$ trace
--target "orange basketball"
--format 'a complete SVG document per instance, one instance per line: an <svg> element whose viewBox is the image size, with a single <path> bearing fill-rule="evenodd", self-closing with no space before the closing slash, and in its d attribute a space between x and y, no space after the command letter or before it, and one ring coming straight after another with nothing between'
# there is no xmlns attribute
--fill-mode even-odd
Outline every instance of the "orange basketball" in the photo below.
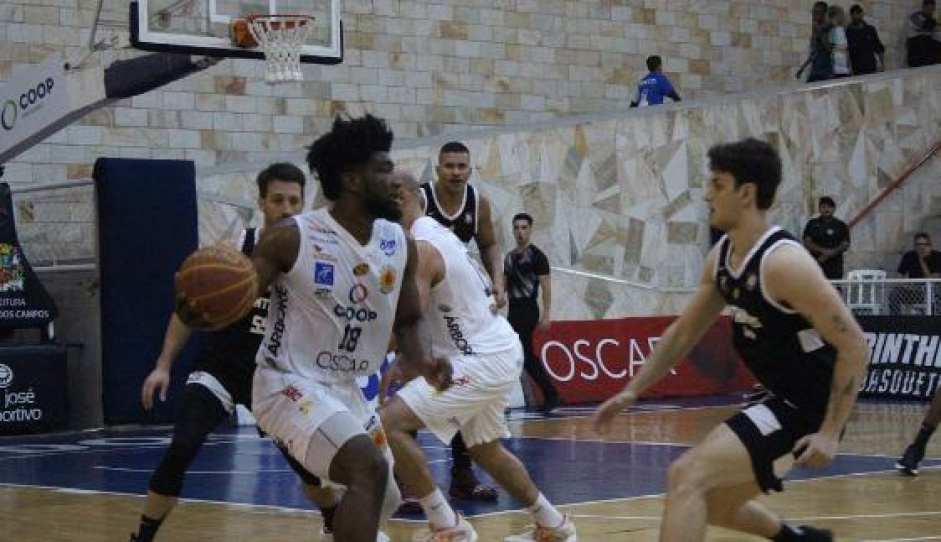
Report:
<svg viewBox="0 0 941 542"><path fill-rule="evenodd" d="M256 48L258 44L249 29L250 22L246 19L242 18L234 19L230 24L230 38L233 46L245 49Z"/></svg>
<svg viewBox="0 0 941 542"><path fill-rule="evenodd" d="M256 299L258 280L258 276L249 258L234 248L221 246L211 246L195 251L184 262L175 281L178 294L183 294L196 312L203 314L209 326L216 328L231 324L248 311Z"/></svg>

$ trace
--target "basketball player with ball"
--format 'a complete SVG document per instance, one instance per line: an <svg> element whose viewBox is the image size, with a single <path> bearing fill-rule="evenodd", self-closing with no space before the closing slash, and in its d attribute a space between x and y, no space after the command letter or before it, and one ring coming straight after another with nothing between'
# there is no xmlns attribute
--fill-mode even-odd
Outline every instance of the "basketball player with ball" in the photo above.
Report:
<svg viewBox="0 0 941 542"><path fill-rule="evenodd" d="M247 256L251 254L262 230L250 228L242 232L239 243L240 251L218 247L203 248L188 258L178 279L182 287L191 289L212 286L191 283L208 275L201 270L208 264L234 281L237 287L200 300L224 316L215 324L225 323L251 306L249 314L208 335L181 395L170 447L151 478L138 532L130 537L132 542L151 542L163 521L176 505L186 471L210 433L240 404L250 407L252 378L255 368L255 356L264 331L264 322L269 303L267 294L256 298L256 277ZM257 175L258 202L266 227L302 211L306 178L300 169L290 163L275 163ZM152 409L155 395L165 402L170 382L170 371L179 354L194 331L173 314L167 329L162 350L153 369L142 386L141 398L144 409ZM304 482L303 491L323 512L325 532L329 533L333 510L336 504L332 491L319 487L319 481L288 456L288 461Z"/></svg>
<svg viewBox="0 0 941 542"><path fill-rule="evenodd" d="M450 363L429 357L417 332L422 321L414 275L416 247L395 221L401 216L401 185L389 156L393 135L382 120L367 114L361 118L336 118L330 131L312 143L307 158L311 171L316 172L325 196L333 205L284 220L268 228L253 252L252 261L258 277L258 292L272 288L265 336L257 354L253 390L253 412L259 425L313 475L345 487L333 521L336 542L375 541L380 522L390 516L399 504L399 492L392 478L391 455L379 422L354 379L376 373L385 355L389 337L394 329L405 374L424 377L433 387L443 390L450 386ZM181 289L177 311L183 321L200 328L213 328L224 311L209 310L195 301L208 292ZM238 289L236 279L227 284L216 282L214 290Z"/></svg>

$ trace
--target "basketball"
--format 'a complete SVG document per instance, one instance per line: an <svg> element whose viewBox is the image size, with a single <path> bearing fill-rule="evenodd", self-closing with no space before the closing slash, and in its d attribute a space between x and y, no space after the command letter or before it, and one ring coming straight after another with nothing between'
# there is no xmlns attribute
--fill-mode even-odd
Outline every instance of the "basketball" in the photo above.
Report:
<svg viewBox="0 0 941 542"><path fill-rule="evenodd" d="M207 324L214 328L223 327L232 323L249 310L256 298L258 279L257 274L249 258L239 251L229 247L213 246L200 249L191 254L184 262L177 276L176 283L177 293L185 296L195 312L203 314Z"/></svg>
<svg viewBox="0 0 941 542"><path fill-rule="evenodd" d="M244 18L240 18L230 22L230 38L233 46L245 49L257 48L258 44L254 38L249 28L250 22Z"/></svg>

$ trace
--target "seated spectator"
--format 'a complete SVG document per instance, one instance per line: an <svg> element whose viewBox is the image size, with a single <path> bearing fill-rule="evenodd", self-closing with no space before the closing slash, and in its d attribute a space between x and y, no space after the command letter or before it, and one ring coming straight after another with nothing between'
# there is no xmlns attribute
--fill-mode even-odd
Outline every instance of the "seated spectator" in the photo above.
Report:
<svg viewBox="0 0 941 542"><path fill-rule="evenodd" d="M630 107L641 107L664 104L664 97L670 97L675 103L681 100L668 78L662 74L662 59L658 56L651 56L647 58L646 63L649 73L639 81L637 95L630 105Z"/></svg>
<svg viewBox="0 0 941 542"><path fill-rule="evenodd" d="M865 22L863 8L858 4L854 4L850 9L851 22L846 29L850 62L854 75L870 74L885 70L885 63L884 58L885 48L879 37L876 28Z"/></svg>
<svg viewBox="0 0 941 542"><path fill-rule="evenodd" d="M931 65L941 63L941 36L935 14L936 4L935 0L923 0L921 11L916 11L909 17L908 26L908 37L906 41L907 53L907 63L909 67L915 67Z"/></svg>
<svg viewBox="0 0 941 542"><path fill-rule="evenodd" d="M934 278L941 277L941 252L933 250L930 236L923 231L914 235L914 249L907 252L903 255L897 270L900 277L916 279ZM901 286L895 289L890 296L890 309L893 314L898 314L903 304L923 304L925 286ZM941 298L941 290L938 286L934 287L933 303L935 307L932 312L937 313L939 308L937 304Z"/></svg>

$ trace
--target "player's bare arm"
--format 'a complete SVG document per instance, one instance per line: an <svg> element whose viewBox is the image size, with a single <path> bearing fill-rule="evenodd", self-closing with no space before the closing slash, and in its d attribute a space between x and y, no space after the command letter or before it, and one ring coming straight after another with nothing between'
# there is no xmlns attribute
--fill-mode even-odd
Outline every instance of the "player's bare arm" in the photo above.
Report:
<svg viewBox="0 0 941 542"><path fill-rule="evenodd" d="M252 261L258 276L258 293L257 297L261 297L270 287L276 278L280 275L288 272L293 268L300 250L300 233L296 222L292 219L284 219L265 229L253 253Z"/></svg>
<svg viewBox="0 0 941 542"><path fill-rule="evenodd" d="M192 334L192 329L185 325L176 313L172 313L167 328L162 349L154 368L145 380L142 386L141 395L142 406L148 411L152 409L154 394L159 393L160 401L166 402L170 381L170 372L180 352Z"/></svg>
<svg viewBox="0 0 941 542"><path fill-rule="evenodd" d="M491 278L498 307L502 307L506 303L504 275L502 268L502 260L493 227L490 200L479 193L479 204L478 231L475 237L480 251L482 263Z"/></svg>
<svg viewBox="0 0 941 542"><path fill-rule="evenodd" d="M414 239L409 236L407 242L408 258L403 275L402 288L397 307L395 321L393 328L401 357L399 367L405 379L417 375L424 376L430 385L442 390L450 386L451 376L451 366L445 359L431 359L425 345L431 341L422 341L420 331L423 326L422 296L418 283L418 251Z"/></svg>
<svg viewBox="0 0 941 542"><path fill-rule="evenodd" d="M622 410L636 401L639 395L662 378L686 356L697 343L724 307L725 302L715 285L714 271L718 257L718 248L714 247L707 258L699 285L692 299L682 312L676 321L671 324L640 371L627 385L623 390L603 403L593 415L593 425L597 432L604 433L615 416Z"/></svg>
<svg viewBox="0 0 941 542"><path fill-rule="evenodd" d="M797 460L800 464L816 467L827 465L835 455L841 433L851 414L862 381L865 376L869 353L862 331L836 290L825 278L821 270L806 252L798 247L784 246L774 251L768 258L765 270L764 283L767 294L781 304L795 310L811 323L822 339L834 347L837 353L827 412L819 431L798 441L795 449L804 451Z"/></svg>
<svg viewBox="0 0 941 542"><path fill-rule="evenodd" d="M539 329L545 331L550 327L551 321L551 298L552 296L551 277L550 273L545 275L539 275L538 277L541 293L542 305L539 325Z"/></svg>

